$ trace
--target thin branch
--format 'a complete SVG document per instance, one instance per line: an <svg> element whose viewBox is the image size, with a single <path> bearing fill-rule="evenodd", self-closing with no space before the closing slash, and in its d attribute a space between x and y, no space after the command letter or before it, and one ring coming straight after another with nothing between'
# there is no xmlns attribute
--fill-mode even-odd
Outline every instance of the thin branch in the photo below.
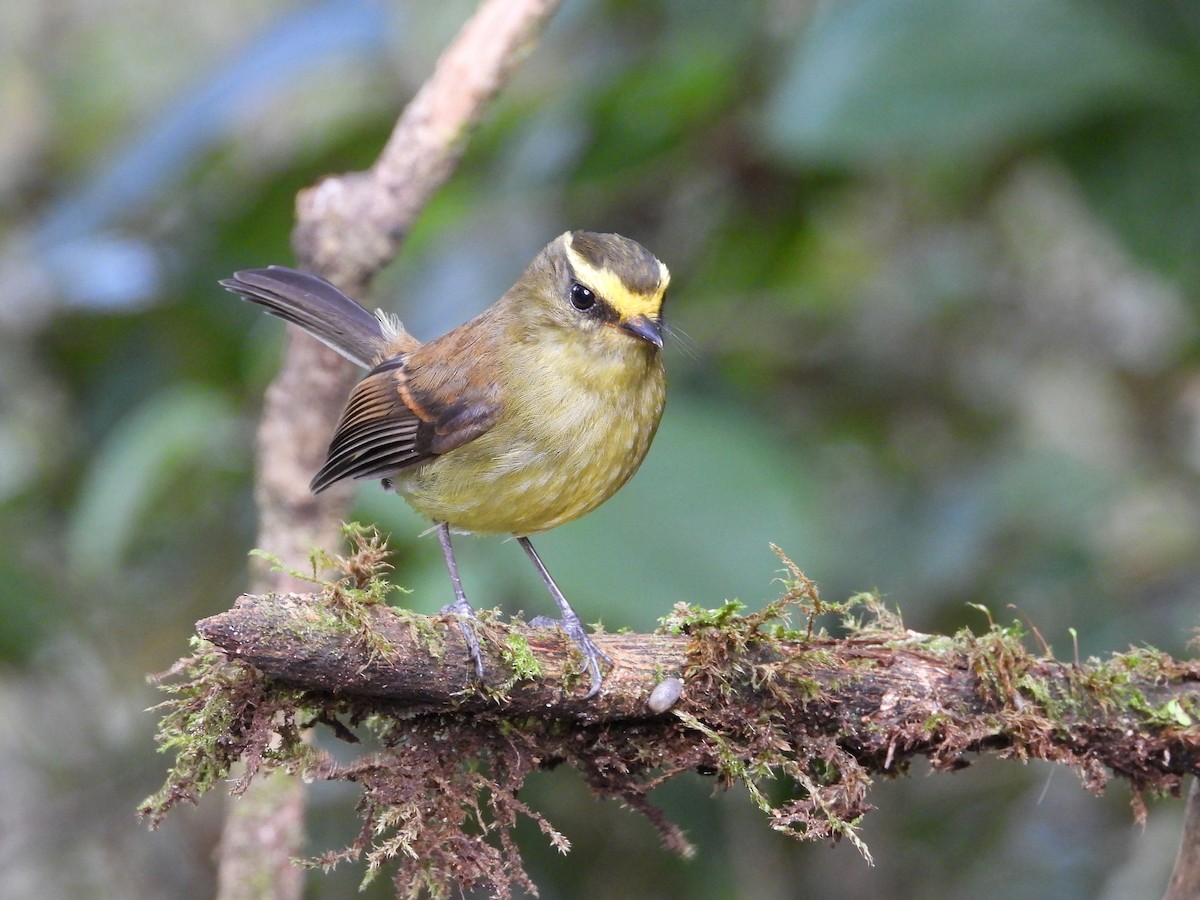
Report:
<svg viewBox="0 0 1200 900"><path fill-rule="evenodd" d="M486 0L438 61L436 71L409 103L376 163L366 172L328 178L298 195L294 246L299 260L354 296L361 296L363 287L395 254L421 208L457 166L470 132L492 100L530 50L547 21L562 0Z"/></svg>

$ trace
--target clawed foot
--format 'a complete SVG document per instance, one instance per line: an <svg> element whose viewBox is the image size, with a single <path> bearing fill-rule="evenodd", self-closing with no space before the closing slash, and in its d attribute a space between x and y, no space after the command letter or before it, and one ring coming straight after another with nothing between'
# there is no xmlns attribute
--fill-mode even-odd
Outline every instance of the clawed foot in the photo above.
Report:
<svg viewBox="0 0 1200 900"><path fill-rule="evenodd" d="M601 663L612 667L613 660L594 644L581 621L575 616L556 619L539 615L530 621L531 627L544 628L559 628L577 645L584 657L584 668L590 678L590 689L583 699L589 699L597 695L602 686ZM477 679L482 682L486 676L480 647L474 626L475 616L473 609L468 603L454 602L441 607L440 613L455 615L470 657L474 664Z"/></svg>
<svg viewBox="0 0 1200 900"><path fill-rule="evenodd" d="M600 691L602 684L601 661L610 666L613 661L592 642L579 618L555 583L526 536L516 538L532 561L562 614L560 621L537 616L531 624L537 627L560 627L579 647L585 659L585 668L590 678L590 689L584 698L592 698ZM482 682L484 678L484 667L479 644L474 628L474 612L464 593L453 551L449 525L444 522L437 522L436 529L456 597L455 602L442 608L442 613L455 613L469 653L474 663L478 679Z"/></svg>
<svg viewBox="0 0 1200 900"><path fill-rule="evenodd" d="M475 615L472 607L464 599L445 605L441 610L441 614L455 614L470 657L474 663L476 675L479 681L484 681L484 666L479 643L474 628Z"/></svg>
<svg viewBox="0 0 1200 900"><path fill-rule="evenodd" d="M609 666L613 665L612 659L594 644L580 619L574 615L556 619L544 616L535 617L529 623L532 627L543 628L561 628L578 646L584 657L584 667L590 678L591 687L583 699L590 699L600 691L602 684L600 661Z"/></svg>

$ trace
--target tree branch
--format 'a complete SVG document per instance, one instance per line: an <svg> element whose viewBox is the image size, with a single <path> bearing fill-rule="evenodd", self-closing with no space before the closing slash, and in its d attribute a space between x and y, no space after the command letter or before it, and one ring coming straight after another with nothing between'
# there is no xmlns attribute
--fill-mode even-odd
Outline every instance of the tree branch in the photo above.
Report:
<svg viewBox="0 0 1200 900"><path fill-rule="evenodd" d="M1135 791L1176 791L1183 776L1200 772L1200 661L1181 662L1153 652L1136 651L1080 666L1028 655L1015 632L995 627L985 635L931 636L896 629L866 630L846 638L780 639L758 631L754 616L720 627L703 625L690 634L600 634L593 639L615 662L598 697L585 701L572 643L557 630L484 622L480 627L487 681L477 686L462 638L445 616L430 619L379 604L364 608L352 627L319 595L242 596L232 610L198 622L198 633L225 653L279 682L318 695L365 699L457 716L497 710L510 717L537 716L585 724L608 723L628 727L656 715L646 706L654 686L672 676L685 681L677 709L730 736L772 711L786 733L829 735L870 773L896 772L915 756L927 756L939 770L965 766L967 754L990 751L1006 757L1047 759L1074 767L1092 790L1104 786L1111 774L1129 781ZM539 677L514 682L504 643L514 635L528 645L541 668Z"/></svg>
<svg viewBox="0 0 1200 900"><path fill-rule="evenodd" d="M1178 661L1149 648L1070 664L1029 652L1021 623L943 637L912 633L871 594L829 605L789 559L785 595L755 614L741 615L735 602L710 611L678 604L659 634L595 635L594 640L615 662L598 696L586 701L576 646L557 630L504 623L485 610L475 624L485 663L485 682L476 683L457 622L450 615L431 618L386 606L386 544L376 533L348 525L355 552L329 560L345 574L322 584L319 594L244 595L232 610L197 623L205 646L175 668L158 740L178 755L165 787L142 807L155 823L174 805L228 780L231 765L246 767L232 790L241 794L253 779L283 770L301 780L342 779L361 786L362 832L348 849L318 859L324 865L366 854L370 872L391 861L399 894L423 884L439 896L481 885L506 898L516 886L533 891L512 833L519 817L530 817L560 850L568 846L552 825L520 800L520 789L531 772L560 763L575 768L599 796L617 798L649 818L670 850L690 852L682 831L647 801L653 787L687 770L743 783L775 829L809 840L848 839L869 859L858 833L873 775L903 773L914 758L924 755L936 770L960 769L981 751L1019 760L1044 759L1071 767L1094 793L1116 776L1130 784L1135 818L1144 818L1146 794L1178 793L1184 776L1200 773L1200 661ZM315 749L304 737L321 724L349 743L371 737L357 761ZM779 778L792 788L790 799L771 801L760 785ZM834 637L816 625L827 614L840 616L844 636ZM808 627L796 630L788 622L798 610Z"/></svg>

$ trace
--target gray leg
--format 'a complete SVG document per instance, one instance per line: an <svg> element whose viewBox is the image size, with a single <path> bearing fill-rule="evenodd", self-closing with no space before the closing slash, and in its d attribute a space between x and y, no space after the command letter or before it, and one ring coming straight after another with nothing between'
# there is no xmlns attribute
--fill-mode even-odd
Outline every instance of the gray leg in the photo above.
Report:
<svg viewBox="0 0 1200 900"><path fill-rule="evenodd" d="M562 618L558 623L566 634L578 645L585 658L585 667L591 678L591 688L585 697L589 698L595 696L601 688L602 682L599 660L611 665L611 659L594 645L587 634L582 622L556 584L527 537L519 537L518 541L527 553L560 610ZM535 619L533 624L541 624Z"/></svg>
<svg viewBox="0 0 1200 900"><path fill-rule="evenodd" d="M461 582L452 548L449 527L446 523L439 522L435 525L454 591L456 601L441 608L443 613L452 612L459 616L458 623L463 635L470 656L474 663L477 676L482 682L484 676L484 668L479 644L473 628L466 619L475 619L474 611L466 597Z"/></svg>

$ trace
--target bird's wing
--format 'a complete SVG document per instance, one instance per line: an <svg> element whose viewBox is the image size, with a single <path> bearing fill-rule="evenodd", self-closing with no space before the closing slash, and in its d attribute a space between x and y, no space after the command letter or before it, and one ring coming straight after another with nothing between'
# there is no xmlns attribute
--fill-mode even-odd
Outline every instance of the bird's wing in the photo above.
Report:
<svg viewBox="0 0 1200 900"><path fill-rule="evenodd" d="M327 281L309 273L285 267L272 266L264 269L243 270L219 282L223 287L264 308L271 314L297 325L359 366L369 369L380 356L409 348L401 343L405 339L416 344L391 317L385 321L368 311Z"/></svg>
<svg viewBox="0 0 1200 900"><path fill-rule="evenodd" d="M470 364L477 357L459 354L466 349L451 342L435 341L411 352L383 361L353 389L328 451L327 460L310 484L315 493L344 478L383 478L419 464L469 442L488 430L499 417L503 405L495 381L481 382L471 374L479 368Z"/></svg>

